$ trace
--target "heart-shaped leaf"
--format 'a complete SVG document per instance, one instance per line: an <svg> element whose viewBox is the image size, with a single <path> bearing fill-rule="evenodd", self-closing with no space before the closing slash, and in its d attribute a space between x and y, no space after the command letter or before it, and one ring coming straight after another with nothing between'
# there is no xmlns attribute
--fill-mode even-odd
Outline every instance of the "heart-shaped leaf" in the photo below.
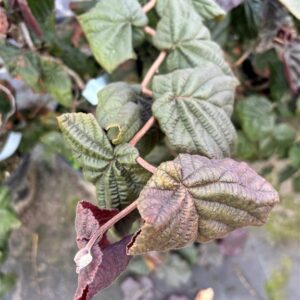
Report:
<svg viewBox="0 0 300 300"><path fill-rule="evenodd" d="M58 118L59 125L64 134L65 138L72 148L75 158L83 168L85 178L95 184L97 189L97 198L101 207L112 208L117 208L120 210L137 197L139 193L149 176L142 168L137 165L136 159L139 155L138 151L127 143L113 148L104 132L98 124L94 116L90 114L78 113L72 114L64 114Z"/></svg>
<svg viewBox="0 0 300 300"><path fill-rule="evenodd" d="M162 67L164 71L164 67L169 72L179 69L202 66L207 62L212 62L217 65L223 70L225 74L231 75L232 71L224 59L222 50L215 42L211 41L210 33L203 23L201 18L190 4L188 1L169 1L164 11L165 12L157 27L157 32L153 39L154 45L161 50L167 49L169 53Z"/></svg>
<svg viewBox="0 0 300 300"><path fill-rule="evenodd" d="M128 253L134 255L152 251L163 251L183 247L195 241L205 242L222 237L237 228L251 225L258 226L264 224L272 208L279 200L279 196L272 186L261 177L245 163L240 163L231 159L213 160L197 155L181 154L173 161L167 162L160 165L141 193L138 202L138 209L145 222L129 246Z"/></svg>
<svg viewBox="0 0 300 300"><path fill-rule="evenodd" d="M223 18L226 14L224 10L213 0L180 0L176 2L182 1L189 2L191 2L190 3L201 17L206 20ZM169 8L168 7L170 0L158 0L156 7L156 9L159 15L163 17L165 8Z"/></svg>
<svg viewBox="0 0 300 300"><path fill-rule="evenodd" d="M230 118L233 108L235 89L237 82L232 76L225 75L219 67L210 63L205 63L202 68L178 70L170 74L155 76L153 83L153 90L155 101L153 105L153 112L159 123L161 128L167 136L170 141L171 146L178 152L199 153L214 158L222 158L230 155L231 148L234 142L236 134Z"/></svg>
<svg viewBox="0 0 300 300"><path fill-rule="evenodd" d="M101 66L109 72L111 72L122 63L129 59L132 59L136 57L133 49L133 28L141 28L147 25L147 18L137 0L108 0L110 1L101 0L88 12L78 17L78 19L86 35L91 47L94 56Z"/></svg>
<svg viewBox="0 0 300 300"><path fill-rule="evenodd" d="M126 246L131 237L127 237L117 243L110 244L105 236L96 244L91 248L92 262L80 270L78 278L78 285L74 299L77 300L88 300L101 290L107 287L126 269L131 257L126 254ZM99 230L100 226L104 224L116 214L117 210L110 210L100 209L90 203L82 201L77 204L75 225L77 236L77 242L79 249L84 248L95 232Z"/></svg>
<svg viewBox="0 0 300 300"><path fill-rule="evenodd" d="M146 100L139 96L138 92L134 87L122 82L110 84L98 93L98 103L96 115L98 123L106 130L109 138L113 144L119 144L128 142L140 128L143 123L144 108L143 104Z"/></svg>

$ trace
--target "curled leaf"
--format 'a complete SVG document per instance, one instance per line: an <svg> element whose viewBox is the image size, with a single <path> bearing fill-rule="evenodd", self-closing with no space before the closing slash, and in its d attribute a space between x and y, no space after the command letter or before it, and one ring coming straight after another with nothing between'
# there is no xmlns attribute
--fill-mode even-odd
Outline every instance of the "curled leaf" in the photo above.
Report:
<svg viewBox="0 0 300 300"><path fill-rule="evenodd" d="M101 290L109 286L126 268L130 260L130 256L126 255L126 246L132 237L127 237L116 243L110 244L105 235L99 242L93 245L91 251L77 257L80 263L82 263L81 268L78 268L78 286L73 300L88 300ZM79 249L84 249L88 242L95 232L99 230L100 226L104 224L110 219L117 214L117 210L112 210L100 209L90 203L85 201L80 201L77 206L75 225L77 236L77 242Z"/></svg>
<svg viewBox="0 0 300 300"><path fill-rule="evenodd" d="M236 136L235 130L230 118L233 108L235 89L237 82L232 76L225 75L220 68L213 64L209 63L205 63L202 68L188 69L175 71L171 74L156 76L153 82L154 103L152 108L154 115L157 119L161 128L167 136L172 147L179 152L198 153L213 158L222 158L230 155L231 149Z"/></svg>
<svg viewBox="0 0 300 300"><path fill-rule="evenodd" d="M135 58L136 56L133 50L133 42L137 43L136 29L142 28L147 25L148 20L137 0L115 0L105 1L101 0L90 11L78 17L80 23L86 35L91 47L94 56L101 66L111 73L114 69L127 60ZM135 41L133 39L135 36Z"/></svg>
<svg viewBox="0 0 300 300"><path fill-rule="evenodd" d="M82 166L85 178L95 184L97 189L97 198L101 207L121 209L133 200L135 200L147 179L149 174L136 164L136 159L139 155L138 151L133 147L127 144L123 144L113 148L104 132L98 124L94 116L90 114L78 113L73 114L64 114L58 118L59 125L63 133L65 138L72 148L75 158Z"/></svg>
<svg viewBox="0 0 300 300"><path fill-rule="evenodd" d="M183 247L195 241L206 242L223 237L230 232L238 228L246 226L259 226L265 223L272 208L279 200L278 194L268 182L261 177L245 163L240 163L230 159L216 160L207 158L197 155L181 154L173 161L167 162L160 165L141 193L138 202L138 209L145 222L141 229L137 234L128 248L128 253L135 255L151 251L164 251Z"/></svg>
<svg viewBox="0 0 300 300"><path fill-rule="evenodd" d="M140 128L144 122L144 116L146 112L146 108L144 104L147 100L141 97L135 87L123 82L119 82L110 84L99 92L98 97L98 103L96 115L98 121L102 128L107 129L107 134L112 143L116 145L123 143L129 142L130 140ZM152 110L148 109L147 121Z"/></svg>

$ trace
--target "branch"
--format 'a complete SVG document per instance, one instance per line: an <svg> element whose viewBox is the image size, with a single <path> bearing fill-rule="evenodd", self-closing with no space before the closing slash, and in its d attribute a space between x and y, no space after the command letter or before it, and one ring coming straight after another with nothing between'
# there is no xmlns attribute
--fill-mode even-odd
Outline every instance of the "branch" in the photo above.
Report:
<svg viewBox="0 0 300 300"><path fill-rule="evenodd" d="M5 125L9 119L16 111L16 102L15 98L9 89L4 86L5 85L0 84L0 90L4 92L8 98L11 104L11 108L9 112L6 116L4 121L0 129L2 130Z"/></svg>
<svg viewBox="0 0 300 300"><path fill-rule="evenodd" d="M151 0L144 6L143 7L143 11L146 13L153 9L154 8L156 4L156 0Z"/></svg>
<svg viewBox="0 0 300 300"><path fill-rule="evenodd" d="M147 93L149 91L147 88L148 85L152 78L155 74L166 57L167 56L167 52L166 50L162 50L159 55L153 64L148 71L142 83L141 84L141 89L143 93Z"/></svg>
<svg viewBox="0 0 300 300"><path fill-rule="evenodd" d="M136 145L141 139L149 130L155 123L155 118L152 116L145 124L136 134L131 140L129 143L132 146L136 146Z"/></svg>
<svg viewBox="0 0 300 300"><path fill-rule="evenodd" d="M143 159L144 158L138 157L136 160L137 163L145 169L151 173L154 174L156 170L156 167L155 167Z"/></svg>
<svg viewBox="0 0 300 300"><path fill-rule="evenodd" d="M149 26L145 26L144 29L145 33L146 33L151 36L154 36L156 34L156 30Z"/></svg>

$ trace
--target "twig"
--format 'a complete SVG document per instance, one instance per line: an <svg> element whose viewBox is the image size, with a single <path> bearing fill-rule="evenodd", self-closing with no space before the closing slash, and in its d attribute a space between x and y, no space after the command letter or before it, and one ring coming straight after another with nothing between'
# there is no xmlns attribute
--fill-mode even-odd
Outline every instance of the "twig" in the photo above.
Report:
<svg viewBox="0 0 300 300"><path fill-rule="evenodd" d="M155 123L155 118L152 116L145 124L136 134L131 140L130 142L129 142L131 146L135 146L141 139L149 130Z"/></svg>
<svg viewBox="0 0 300 300"><path fill-rule="evenodd" d="M26 43L28 46L30 50L35 51L36 49L32 40L28 29L25 23L24 22L20 22L20 28L21 30Z"/></svg>
<svg viewBox="0 0 300 300"><path fill-rule="evenodd" d="M154 174L156 170L156 167L155 167L143 159L144 158L138 157L136 160L138 164L151 173Z"/></svg>
<svg viewBox="0 0 300 300"><path fill-rule="evenodd" d="M249 56L252 52L252 49L251 49L247 51L234 63L235 68L236 67L237 67L241 65Z"/></svg>
<svg viewBox="0 0 300 300"><path fill-rule="evenodd" d="M156 34L156 30L149 26L145 26L144 29L145 33L149 34L150 36L154 36Z"/></svg>
<svg viewBox="0 0 300 300"><path fill-rule="evenodd" d="M9 119L9 118L13 116L16 111L16 102L15 98L9 89L4 86L5 85L0 84L0 90L4 92L8 98L10 102L11 106L11 108L7 115L6 116L4 121L0 129L2 130Z"/></svg>
<svg viewBox="0 0 300 300"><path fill-rule="evenodd" d="M25 21L29 27L33 30L38 37L41 38L43 37L43 33L39 24L36 19L32 13L30 8L28 5L27 0L17 0L18 5Z"/></svg>
<svg viewBox="0 0 300 300"><path fill-rule="evenodd" d="M159 55L153 64L148 71L142 83L141 84L141 88L142 92L147 92L147 87L152 78L155 74L166 57L167 56L167 52L166 50L162 50Z"/></svg>
<svg viewBox="0 0 300 300"><path fill-rule="evenodd" d="M147 4L146 3L144 7L143 5L143 11L146 13L150 11L156 4L156 0L150 0Z"/></svg>

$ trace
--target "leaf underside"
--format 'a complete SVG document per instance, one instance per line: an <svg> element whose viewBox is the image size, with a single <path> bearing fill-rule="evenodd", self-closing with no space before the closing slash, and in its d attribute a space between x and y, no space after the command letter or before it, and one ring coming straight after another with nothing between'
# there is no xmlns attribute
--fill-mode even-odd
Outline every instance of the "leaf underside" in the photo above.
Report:
<svg viewBox="0 0 300 300"><path fill-rule="evenodd" d="M86 35L94 55L96 59L102 67L110 73L126 60L136 58L133 48L133 42L137 43L137 36L139 40L140 35L137 35L136 29L145 27L148 21L146 16L137 0L111 0L109 1L101 0L88 12L78 17L78 19ZM135 28L135 34L132 33Z"/></svg>
<svg viewBox="0 0 300 300"><path fill-rule="evenodd" d="M113 148L104 132L98 124L95 118L92 114L77 113L75 114L64 114L58 118L58 122L66 140L71 146L75 158L82 167L85 178L96 185L97 193L97 198L101 207L122 209L137 197L140 191L147 180L149 175L140 167L136 164L136 159L139 155L138 151L133 147L128 144L123 144Z"/></svg>
<svg viewBox="0 0 300 300"><path fill-rule="evenodd" d="M269 183L262 178L245 163L240 163L231 159L213 160L197 155L181 154L173 161L167 162L160 165L141 193L138 202L138 209L145 223L136 235L128 249L129 254L135 255L152 251L164 251L183 247L195 241L202 242L207 242L224 236L235 229L246 226L259 226L265 223L272 208L279 200L278 194Z"/></svg>
<svg viewBox="0 0 300 300"><path fill-rule="evenodd" d="M167 136L173 149L182 153L201 154L213 158L221 158L229 156L236 136L235 130L230 118L233 108L235 89L237 82L234 77L224 74L220 68L211 63L207 63L201 68L178 70L170 74L155 76L153 83L154 103L152 108L154 116L157 118L161 128Z"/></svg>

